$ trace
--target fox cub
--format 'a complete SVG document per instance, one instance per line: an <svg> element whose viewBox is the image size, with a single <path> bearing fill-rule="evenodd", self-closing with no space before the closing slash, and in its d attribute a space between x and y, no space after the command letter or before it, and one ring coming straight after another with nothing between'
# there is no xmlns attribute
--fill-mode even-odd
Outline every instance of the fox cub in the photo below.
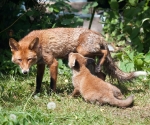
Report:
<svg viewBox="0 0 150 125"><path fill-rule="evenodd" d="M118 88L111 84L104 81L96 76L91 74L90 72L86 67L86 65L88 65L94 61L93 59L84 57L80 54L76 53L70 53L69 56L69 60L68 64L69 66L73 71L72 81L73 81L74 90L72 94L72 96L75 96L81 94L83 98L84 98L86 102L95 103L100 105L104 104L108 104L119 107L126 107L130 106L133 102L133 97L132 95L127 98L128 99L122 100L123 96L121 92Z"/></svg>

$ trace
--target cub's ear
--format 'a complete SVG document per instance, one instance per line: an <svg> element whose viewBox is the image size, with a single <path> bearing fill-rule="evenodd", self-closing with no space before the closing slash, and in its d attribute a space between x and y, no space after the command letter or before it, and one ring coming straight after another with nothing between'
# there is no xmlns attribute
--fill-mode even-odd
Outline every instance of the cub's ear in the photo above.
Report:
<svg viewBox="0 0 150 125"><path fill-rule="evenodd" d="M29 47L30 50L34 50L38 49L39 43L39 38L37 37L34 39L33 40L30 44Z"/></svg>
<svg viewBox="0 0 150 125"><path fill-rule="evenodd" d="M69 60L68 64L70 68L73 68L75 66L76 60L76 56L71 53L69 55Z"/></svg>
<svg viewBox="0 0 150 125"><path fill-rule="evenodd" d="M11 49L11 51L18 51L19 49L19 45L17 41L12 38L10 38L9 41L9 45Z"/></svg>

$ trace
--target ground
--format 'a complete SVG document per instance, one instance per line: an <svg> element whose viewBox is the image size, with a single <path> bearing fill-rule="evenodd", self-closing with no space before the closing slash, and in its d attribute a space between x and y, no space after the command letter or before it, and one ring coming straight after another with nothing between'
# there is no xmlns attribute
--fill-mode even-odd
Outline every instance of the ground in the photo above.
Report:
<svg viewBox="0 0 150 125"><path fill-rule="evenodd" d="M43 81L42 89L41 94L36 96L31 96L35 88L35 75L30 74L26 76L20 75L11 76L7 76L1 75L0 78L0 94L1 98L0 103L0 124L23 124L31 125L29 124L42 125L84 125L98 125L102 124L109 125L130 125L128 124L135 125L146 125L150 123L150 87L148 81L142 78L134 80L132 83L128 82L129 83L115 83L115 85L121 89L123 93L126 97L133 93L135 102L132 107L126 108L119 108L108 105L100 106L92 104L87 103L80 97L74 99L71 95L73 88L71 81L71 77L61 74L58 78L57 93L49 95L47 91L49 84L49 75L46 71ZM56 104L56 108L52 110L53 109L47 109L47 105L49 102L53 102Z"/></svg>

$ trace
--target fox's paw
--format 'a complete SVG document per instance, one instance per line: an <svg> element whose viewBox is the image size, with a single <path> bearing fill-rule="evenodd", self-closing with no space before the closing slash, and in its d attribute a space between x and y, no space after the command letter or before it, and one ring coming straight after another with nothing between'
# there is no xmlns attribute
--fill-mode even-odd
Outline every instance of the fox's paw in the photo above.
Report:
<svg viewBox="0 0 150 125"><path fill-rule="evenodd" d="M40 90L38 89L39 90L35 90L32 94L32 96L37 95L39 96L40 94Z"/></svg>
<svg viewBox="0 0 150 125"><path fill-rule="evenodd" d="M98 73L99 73L101 69L99 65L98 64L95 68L95 72Z"/></svg>

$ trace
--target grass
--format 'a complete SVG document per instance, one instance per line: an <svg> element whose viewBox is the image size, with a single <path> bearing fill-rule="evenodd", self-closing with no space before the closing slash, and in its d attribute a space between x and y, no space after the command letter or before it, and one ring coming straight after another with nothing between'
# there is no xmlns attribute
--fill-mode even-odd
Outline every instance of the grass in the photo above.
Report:
<svg viewBox="0 0 150 125"><path fill-rule="evenodd" d="M134 93L135 99L134 106L129 108L124 109L110 106L108 105L100 106L87 103L80 97L76 98L71 97L71 93L73 89L72 83L71 82L71 78L63 75L59 75L57 85L57 94L48 95L47 88L49 85L49 76L46 71L43 81L41 94L35 97L32 97L32 93L34 92L35 86L35 75L29 75L25 76L21 75L12 76L8 76L1 75L0 78L0 124L3 125L45 125L105 125L146 125L150 123L150 92L149 81L143 81L138 79L132 83L128 83L117 85L123 92L127 96ZM47 109L48 102L54 102L56 105L55 110Z"/></svg>

